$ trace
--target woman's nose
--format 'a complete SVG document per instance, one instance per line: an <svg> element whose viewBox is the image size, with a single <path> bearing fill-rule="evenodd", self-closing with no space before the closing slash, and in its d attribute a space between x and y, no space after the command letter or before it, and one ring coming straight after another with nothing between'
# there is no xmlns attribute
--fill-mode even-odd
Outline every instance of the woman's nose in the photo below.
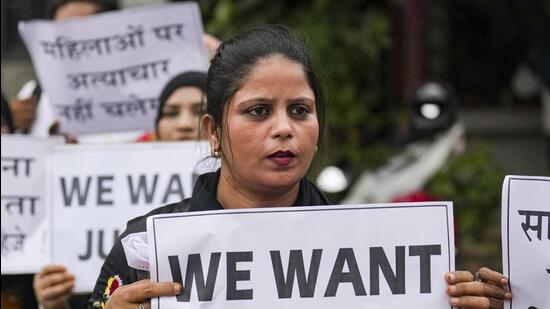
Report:
<svg viewBox="0 0 550 309"><path fill-rule="evenodd" d="M272 138L280 138L285 139L292 138L293 134L291 120L285 110L284 114L283 112L275 113L273 116L274 125L273 123Z"/></svg>
<svg viewBox="0 0 550 309"><path fill-rule="evenodd" d="M190 112L186 111L181 111L178 117L177 127L179 130L190 131L194 131L198 126L198 121Z"/></svg>

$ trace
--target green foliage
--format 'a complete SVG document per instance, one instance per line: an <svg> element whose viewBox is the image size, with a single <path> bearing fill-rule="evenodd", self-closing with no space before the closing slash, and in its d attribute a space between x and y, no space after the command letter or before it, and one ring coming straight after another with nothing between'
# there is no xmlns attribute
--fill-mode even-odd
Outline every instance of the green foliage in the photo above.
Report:
<svg viewBox="0 0 550 309"><path fill-rule="evenodd" d="M450 200L454 202L455 216L460 229L458 234L462 246L468 247L483 240L487 233L491 228L500 224L500 205L502 184L504 177L503 171L491 160L490 146L480 141L472 141L465 153L455 158L435 175L430 181L427 188L430 193L444 200Z"/></svg>

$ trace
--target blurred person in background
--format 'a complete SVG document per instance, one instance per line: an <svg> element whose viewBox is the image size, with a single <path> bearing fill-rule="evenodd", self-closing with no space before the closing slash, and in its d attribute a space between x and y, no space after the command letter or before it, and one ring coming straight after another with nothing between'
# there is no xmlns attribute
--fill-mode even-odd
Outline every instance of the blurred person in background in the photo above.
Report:
<svg viewBox="0 0 550 309"><path fill-rule="evenodd" d="M167 83L160 96L158 114L155 122L156 135L159 140L164 141L195 140L199 138L199 129L200 117L202 113L203 101L203 95L206 88L206 80L207 74L204 72L186 72L176 76Z"/></svg>
<svg viewBox="0 0 550 309"><path fill-rule="evenodd" d="M146 134L140 137L137 141L172 141L195 140L199 139L199 128L200 118L203 107L203 96L206 85L206 72L191 71L179 74L174 77L166 84L159 97L159 104L157 114L155 121L155 132Z"/></svg>

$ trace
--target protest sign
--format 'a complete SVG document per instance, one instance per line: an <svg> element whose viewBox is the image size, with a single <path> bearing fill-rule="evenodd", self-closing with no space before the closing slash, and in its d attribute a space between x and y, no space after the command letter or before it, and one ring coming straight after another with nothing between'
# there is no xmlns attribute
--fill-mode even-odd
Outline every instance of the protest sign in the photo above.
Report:
<svg viewBox="0 0 550 309"><path fill-rule="evenodd" d="M60 122L62 131L77 135L82 134L145 129L152 129L158 106L158 97L164 85L174 76L185 71L206 71L208 63L204 45L202 23L198 5L192 2L139 7L58 22L46 21L20 22L19 30L30 54L41 85L51 101L56 116Z"/></svg>
<svg viewBox="0 0 550 309"><path fill-rule="evenodd" d="M509 278L513 300L505 302L505 308L532 309L550 308L550 295L548 291L550 284L550 177L516 176L507 176L504 181L502 195L502 234L504 275Z"/></svg>
<svg viewBox="0 0 550 309"><path fill-rule="evenodd" d="M153 216L147 219L151 280L162 282L179 282L185 287L179 296L152 298L152 308L303 308L449 308L443 273L454 269L454 246L452 204L448 202L430 203L387 204L251 209L194 212Z"/></svg>
<svg viewBox="0 0 550 309"><path fill-rule="evenodd" d="M1 198L2 202L1 215L1 254L2 258L1 269L1 274L19 274L36 272L44 265L48 263L50 258L49 243L48 199L49 188L47 178L50 155L55 145L64 142L59 138L35 138L24 136L12 136L2 135L1 142Z"/></svg>
<svg viewBox="0 0 550 309"><path fill-rule="evenodd" d="M178 202L191 195L193 175L202 160L210 154L206 142L179 142L169 143L110 145L87 145L57 147L52 160L52 253L53 262L65 265L76 277L75 292L88 292L92 291L102 265L117 237L124 229L128 220L145 214L155 208L169 203Z"/></svg>

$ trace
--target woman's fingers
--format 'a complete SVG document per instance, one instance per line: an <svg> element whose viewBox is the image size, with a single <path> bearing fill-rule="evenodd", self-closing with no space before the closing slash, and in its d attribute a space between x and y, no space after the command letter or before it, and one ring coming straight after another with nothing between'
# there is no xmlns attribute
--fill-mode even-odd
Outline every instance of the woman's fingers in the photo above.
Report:
<svg viewBox="0 0 550 309"><path fill-rule="evenodd" d="M448 287L447 291L449 295L457 297L462 296L477 296L493 298L500 299L511 299L511 293L507 290L501 287L494 285L478 281L474 281L472 282L463 282L452 285Z"/></svg>
<svg viewBox="0 0 550 309"><path fill-rule="evenodd" d="M449 272L445 273L445 278L448 284L450 285L462 282L469 282L474 281L474 276L468 271L455 271L453 272Z"/></svg>
<svg viewBox="0 0 550 309"><path fill-rule="evenodd" d="M40 289L44 289L53 286L62 284L66 282L73 281L75 279L73 275L64 272L62 273L52 273L45 276L40 277L37 282L37 288Z"/></svg>
<svg viewBox="0 0 550 309"><path fill-rule="evenodd" d="M503 275L486 267L484 267L478 270L478 278L485 282L490 282L498 285L503 286L508 284L508 279Z"/></svg>
<svg viewBox="0 0 550 309"><path fill-rule="evenodd" d="M471 296L465 296L461 297L451 297L449 301L451 305L455 307L459 307L465 309L481 309L479 308L488 309L499 309L503 308L503 302L504 301L485 297Z"/></svg>
<svg viewBox="0 0 550 309"><path fill-rule="evenodd" d="M51 264L52 265L47 265L42 268L38 274L38 276L44 276L52 273L65 272L66 272L66 268L65 267L61 265Z"/></svg>
<svg viewBox="0 0 550 309"><path fill-rule="evenodd" d="M449 301L452 306L467 309L498 309L503 308L503 299L512 299L511 293L504 287L508 282L507 278L499 273L486 268L481 268L475 278L469 271L458 271L446 273L445 278L448 284L447 291L450 297Z"/></svg>
<svg viewBox="0 0 550 309"><path fill-rule="evenodd" d="M161 296L174 296L180 294L182 289L181 285L177 283L156 283L152 282L148 279L143 279L145 280L138 281L128 285L124 285L117 289L115 291L106 304L105 309L116 308L137 308L136 304L142 304L146 309L150 308L150 298Z"/></svg>
<svg viewBox="0 0 550 309"><path fill-rule="evenodd" d="M38 302L46 308L62 308L68 299L74 286L75 277L71 274L69 274L64 266L60 265L47 265L40 270L34 277L33 286Z"/></svg>
<svg viewBox="0 0 550 309"><path fill-rule="evenodd" d="M149 299L153 297L164 296L171 296L180 294L182 289L180 284L176 283L154 283L149 280L145 279L125 286L121 286L121 288L117 289L113 295L114 298L116 293L118 298L126 302L133 303L139 303L145 300Z"/></svg>
<svg viewBox="0 0 550 309"><path fill-rule="evenodd" d="M69 296L73 287L74 287L74 279L59 284L48 287L44 289L40 292L40 295L43 300L55 299L66 296Z"/></svg>
<svg viewBox="0 0 550 309"><path fill-rule="evenodd" d="M39 292L46 288L66 282L70 281L74 281L74 275L67 273L66 268L61 265L48 265L43 267L40 272L35 275L34 280L34 288Z"/></svg>

